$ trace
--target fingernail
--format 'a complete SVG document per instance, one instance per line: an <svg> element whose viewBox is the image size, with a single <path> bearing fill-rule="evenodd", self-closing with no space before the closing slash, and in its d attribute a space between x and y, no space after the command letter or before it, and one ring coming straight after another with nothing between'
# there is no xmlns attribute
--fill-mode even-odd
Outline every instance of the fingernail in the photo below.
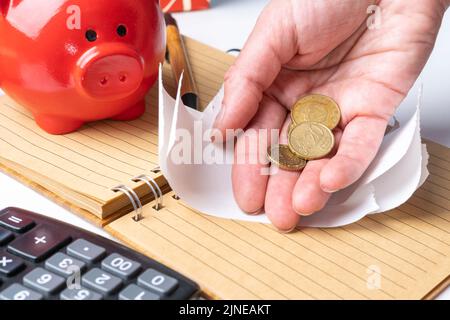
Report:
<svg viewBox="0 0 450 320"><path fill-rule="evenodd" d="M223 120L225 116L225 109L226 109L224 105L223 104L217 116L216 117L213 127L216 128L220 125Z"/></svg>
<svg viewBox="0 0 450 320"><path fill-rule="evenodd" d="M292 228L287 230L279 229L278 228L278 232L284 234L288 234L294 231L295 229L296 231L297 226L295 226Z"/></svg>
<svg viewBox="0 0 450 320"><path fill-rule="evenodd" d="M261 208L253 212L249 212L245 211L246 214L249 215L257 215L262 213L263 212L263 208Z"/></svg>
<svg viewBox="0 0 450 320"><path fill-rule="evenodd" d="M222 106L214 122L210 137L211 142L215 142L217 136L221 135L221 132L218 128L223 120L225 115L225 109L223 105Z"/></svg>
<svg viewBox="0 0 450 320"><path fill-rule="evenodd" d="M296 210L293 210L299 215L305 217L312 215L312 213L308 213L300 212Z"/></svg>
<svg viewBox="0 0 450 320"><path fill-rule="evenodd" d="M334 189L326 187L321 185L321 189L325 192L330 193L334 193L340 191L340 189Z"/></svg>
<svg viewBox="0 0 450 320"><path fill-rule="evenodd" d="M293 208L294 212L301 216L309 216L313 213L310 212L308 213L306 212L302 212L302 211L297 209L296 206L293 205Z"/></svg>
<svg viewBox="0 0 450 320"><path fill-rule="evenodd" d="M297 209L293 208L294 212L301 216L305 216L303 217L309 216L313 214L312 212L304 212L300 211Z"/></svg>

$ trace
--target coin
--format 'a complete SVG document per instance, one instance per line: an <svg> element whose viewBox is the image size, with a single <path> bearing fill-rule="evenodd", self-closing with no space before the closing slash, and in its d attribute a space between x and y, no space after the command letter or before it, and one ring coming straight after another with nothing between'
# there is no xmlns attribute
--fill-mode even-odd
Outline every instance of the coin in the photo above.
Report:
<svg viewBox="0 0 450 320"><path fill-rule="evenodd" d="M268 151L268 157L271 162L279 167L279 168L290 171L298 171L302 169L306 166L307 161L299 157L290 151L289 145L277 144L275 145L269 146Z"/></svg>
<svg viewBox="0 0 450 320"><path fill-rule="evenodd" d="M335 141L334 136L330 129L321 123L313 122L302 122L294 127L290 133L288 138L289 144L289 149L295 154L303 159L310 160L322 158L329 154L333 148Z"/></svg>
<svg viewBox="0 0 450 320"><path fill-rule="evenodd" d="M341 117L340 109L337 103L332 99L326 96L317 94L313 94L304 97L297 102L293 107L291 111L291 117L293 122L297 124L304 122L316 122L321 123L332 130L339 124Z"/></svg>
<svg viewBox="0 0 450 320"><path fill-rule="evenodd" d="M292 120L288 127L288 134L290 134L292 130L296 125Z"/></svg>

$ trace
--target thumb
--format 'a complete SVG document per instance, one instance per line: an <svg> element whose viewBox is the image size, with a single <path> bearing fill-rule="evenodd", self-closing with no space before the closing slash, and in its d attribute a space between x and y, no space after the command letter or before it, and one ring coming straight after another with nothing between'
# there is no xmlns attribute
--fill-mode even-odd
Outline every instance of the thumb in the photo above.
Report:
<svg viewBox="0 0 450 320"><path fill-rule="evenodd" d="M283 13L283 6L278 2L274 1L266 7L259 18L253 31L236 61L225 76L224 93L224 98L221 110L213 127L220 130L224 137L226 129L234 129L245 128L256 113L263 96L264 91L268 89L280 72L282 65L290 61L297 51L296 46L295 26L294 22L284 18L291 15Z"/></svg>

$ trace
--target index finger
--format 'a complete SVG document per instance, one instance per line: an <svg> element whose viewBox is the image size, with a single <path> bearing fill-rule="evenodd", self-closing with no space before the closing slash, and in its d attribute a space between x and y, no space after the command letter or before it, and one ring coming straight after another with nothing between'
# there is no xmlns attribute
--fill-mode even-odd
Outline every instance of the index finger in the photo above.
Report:
<svg viewBox="0 0 450 320"><path fill-rule="evenodd" d="M225 92L222 109L215 123L215 128L221 130L224 135L226 129L234 129L245 128L256 113L263 96L263 92L269 88L279 73L283 64L287 63L295 54L296 50L296 38L293 30L285 24L281 23L279 18L280 10L275 10L276 3L272 2L265 9L258 20L256 25L245 46L234 65L230 68L225 78Z"/></svg>

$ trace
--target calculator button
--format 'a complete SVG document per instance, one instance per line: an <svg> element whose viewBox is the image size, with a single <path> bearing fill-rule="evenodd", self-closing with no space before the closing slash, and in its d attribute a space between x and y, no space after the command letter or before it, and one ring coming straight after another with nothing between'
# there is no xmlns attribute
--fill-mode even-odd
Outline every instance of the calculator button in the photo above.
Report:
<svg viewBox="0 0 450 320"><path fill-rule="evenodd" d="M35 224L26 214L15 210L9 209L5 209L0 212L0 225L15 232L22 233L32 228Z"/></svg>
<svg viewBox="0 0 450 320"><path fill-rule="evenodd" d="M153 293L141 288L134 284L130 284L132 285L127 286L124 290L120 292L119 296L119 300L160 300L160 296L154 293Z"/></svg>
<svg viewBox="0 0 450 320"><path fill-rule="evenodd" d="M102 269L110 272L113 274L125 279L129 279L133 277L141 268L141 264L126 258L118 254L114 253L105 258L102 262Z"/></svg>
<svg viewBox="0 0 450 320"><path fill-rule="evenodd" d="M102 296L99 294L88 289L82 287L77 289L76 288L72 289L68 288L61 292L60 297L61 300L79 300L77 301L86 300L101 300Z"/></svg>
<svg viewBox="0 0 450 320"><path fill-rule="evenodd" d="M18 258L13 256L6 253L0 253L0 274L6 275L7 276L11 276L17 273L24 267L24 263Z"/></svg>
<svg viewBox="0 0 450 320"><path fill-rule="evenodd" d="M163 274L153 269L149 269L139 276L138 281L139 285L152 290L158 292L162 294L170 294L178 285L178 281L173 278Z"/></svg>
<svg viewBox="0 0 450 320"><path fill-rule="evenodd" d="M19 284L12 284L12 285L0 293L0 299L3 300L42 300L43 296L40 294Z"/></svg>
<svg viewBox="0 0 450 320"><path fill-rule="evenodd" d="M122 284L122 280L98 268L94 268L87 273L82 278L82 284L92 289L100 292L106 294L110 294L116 292L120 288Z"/></svg>
<svg viewBox="0 0 450 320"><path fill-rule="evenodd" d="M86 267L85 263L79 260L60 252L58 252L48 259L46 260L45 264L45 268L58 274L62 276L67 277L75 273L80 274L85 271Z"/></svg>
<svg viewBox="0 0 450 320"><path fill-rule="evenodd" d="M12 233L6 230L2 229L0 229L0 245L3 245L11 241L14 237Z"/></svg>
<svg viewBox="0 0 450 320"><path fill-rule="evenodd" d="M61 277L42 268L38 267L23 277L23 281L24 285L32 288L42 293L49 294L53 293L63 287L65 283L65 279Z"/></svg>
<svg viewBox="0 0 450 320"><path fill-rule="evenodd" d="M46 225L42 225L28 233L9 244L8 251L34 261L38 262L44 259L70 241L70 237L63 233L56 230L56 228L52 228Z"/></svg>
<svg viewBox="0 0 450 320"><path fill-rule="evenodd" d="M79 239L71 243L67 248L67 253L72 256L80 259L84 261L89 263L93 263L104 257L106 253L105 249L83 239Z"/></svg>

